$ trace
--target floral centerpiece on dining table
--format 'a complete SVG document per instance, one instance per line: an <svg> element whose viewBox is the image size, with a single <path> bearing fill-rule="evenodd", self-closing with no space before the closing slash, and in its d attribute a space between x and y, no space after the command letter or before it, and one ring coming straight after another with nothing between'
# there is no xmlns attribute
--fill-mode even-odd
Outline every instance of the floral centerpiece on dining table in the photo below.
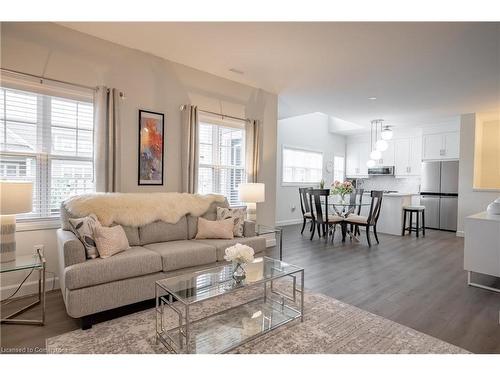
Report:
<svg viewBox="0 0 500 375"><path fill-rule="evenodd" d="M331 193L334 195L340 195L341 201L343 203L345 203L345 195L350 194L353 192L353 186L351 182L350 181L346 181L342 182L336 180L332 185Z"/></svg>

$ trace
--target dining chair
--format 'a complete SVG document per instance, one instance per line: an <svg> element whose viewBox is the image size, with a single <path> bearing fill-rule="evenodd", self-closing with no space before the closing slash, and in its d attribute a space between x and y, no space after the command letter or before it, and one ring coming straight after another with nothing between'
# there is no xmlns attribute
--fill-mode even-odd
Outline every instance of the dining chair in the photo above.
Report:
<svg viewBox="0 0 500 375"><path fill-rule="evenodd" d="M349 210L353 210L353 214L358 215L360 215L361 212L364 190L363 188L358 188L353 190L353 191L350 195L350 203ZM360 235L360 233L359 226L351 224L351 229L350 227L351 232L355 235ZM356 208L356 204L357 206L358 204L357 209Z"/></svg>
<svg viewBox="0 0 500 375"><path fill-rule="evenodd" d="M383 191L371 191L371 200L370 209L368 217L359 215L350 215L345 219L346 223L354 225L361 226L365 227L367 240L369 246L371 247L370 228L373 228L374 235L378 245L379 241L377 233L377 228L376 228L381 209L383 195Z"/></svg>
<svg viewBox="0 0 500 375"><path fill-rule="evenodd" d="M314 222L312 216L310 203L309 196L309 191L313 188L309 187L305 187L303 188L299 188L299 192L300 204L303 220L303 226L302 224L301 234L303 234L303 232L308 220L310 220L311 224L310 231L314 230L313 229Z"/></svg>
<svg viewBox="0 0 500 375"><path fill-rule="evenodd" d="M310 204L313 221L313 230L311 234L311 241L314 237L315 231L317 227L319 237L322 238L321 231L322 231L327 240L331 229L332 231L332 241L335 234L335 230L336 224L342 223L343 218L335 214L331 215L329 213L329 208L328 199L330 195L330 189L309 189Z"/></svg>

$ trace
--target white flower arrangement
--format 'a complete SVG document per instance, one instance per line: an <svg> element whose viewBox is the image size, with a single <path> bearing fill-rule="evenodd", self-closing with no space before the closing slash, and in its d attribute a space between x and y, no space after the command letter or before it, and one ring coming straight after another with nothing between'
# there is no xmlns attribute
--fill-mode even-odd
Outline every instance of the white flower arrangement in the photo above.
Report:
<svg viewBox="0 0 500 375"><path fill-rule="evenodd" d="M254 250L249 246L238 243L226 249L224 259L227 261L239 263L241 264L253 262L254 258Z"/></svg>

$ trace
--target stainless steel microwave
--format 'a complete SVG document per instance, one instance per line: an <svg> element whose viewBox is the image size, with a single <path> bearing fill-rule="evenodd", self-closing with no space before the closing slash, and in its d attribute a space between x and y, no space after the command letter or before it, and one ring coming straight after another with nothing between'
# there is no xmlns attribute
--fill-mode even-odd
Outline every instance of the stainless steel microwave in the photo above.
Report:
<svg viewBox="0 0 500 375"><path fill-rule="evenodd" d="M368 170L368 175L394 175L394 166L378 166L380 167L376 167L370 168Z"/></svg>

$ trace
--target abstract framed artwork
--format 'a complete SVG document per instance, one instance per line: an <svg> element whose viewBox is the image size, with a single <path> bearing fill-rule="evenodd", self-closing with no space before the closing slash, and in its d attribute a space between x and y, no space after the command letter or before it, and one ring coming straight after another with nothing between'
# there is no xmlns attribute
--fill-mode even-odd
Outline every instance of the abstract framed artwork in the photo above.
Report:
<svg viewBox="0 0 500 375"><path fill-rule="evenodd" d="M138 173L138 185L163 185L164 147L164 114L160 113L143 110L139 110L139 150Z"/></svg>

